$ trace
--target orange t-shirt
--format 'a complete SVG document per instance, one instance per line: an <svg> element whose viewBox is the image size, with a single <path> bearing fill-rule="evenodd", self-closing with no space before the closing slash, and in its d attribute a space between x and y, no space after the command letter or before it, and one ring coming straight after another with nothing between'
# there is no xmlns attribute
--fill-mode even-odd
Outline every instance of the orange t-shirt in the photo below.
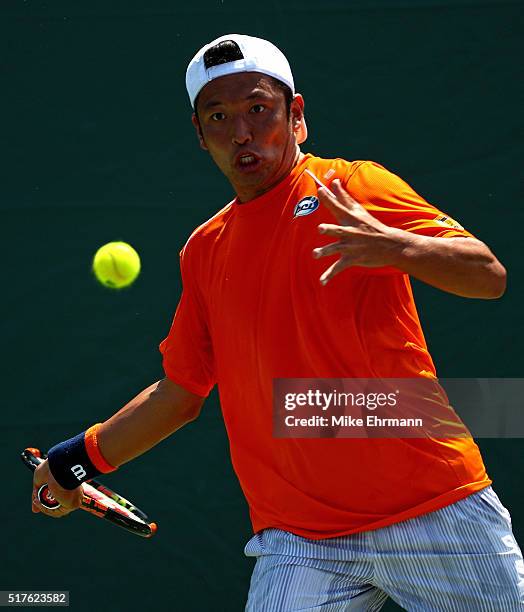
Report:
<svg viewBox="0 0 524 612"><path fill-rule="evenodd" d="M322 287L318 277L337 257L312 258L312 249L334 240L318 233L318 223L335 221L322 204L307 214L293 214L308 208L308 201L295 208L302 199L318 195L313 178L303 172L306 167L327 184L338 177L351 195L384 224L428 236L471 236L462 227L420 197L405 182L374 162L326 160L306 154L284 180L262 196L245 203L232 202L194 231L181 253L183 292L168 337L160 344L166 376L197 395L206 396L217 383L231 451L232 462L249 506L254 531L274 526L314 540L382 527L450 504L490 484L478 448L472 439L281 439L272 436L272 383L275 378L405 378L436 375L416 311L408 275L393 267L376 268L350 267Z"/></svg>

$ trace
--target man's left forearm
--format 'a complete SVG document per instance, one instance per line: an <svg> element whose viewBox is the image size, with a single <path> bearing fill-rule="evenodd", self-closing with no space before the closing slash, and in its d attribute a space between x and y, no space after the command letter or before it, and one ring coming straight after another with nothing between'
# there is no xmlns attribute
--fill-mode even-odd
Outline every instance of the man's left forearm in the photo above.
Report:
<svg viewBox="0 0 524 612"><path fill-rule="evenodd" d="M394 236L398 241L399 247L396 251L394 266L420 280L445 291L464 297L490 299L498 298L504 293L506 286L506 270L486 245L475 238L456 237L450 238L437 238L418 235L400 230L392 230L398 235Z"/></svg>
<svg viewBox="0 0 524 612"><path fill-rule="evenodd" d="M487 246L475 238L458 237L442 238L423 236L388 226L372 215L343 188L341 183L337 178L331 185L331 191L321 186L317 192L321 202L332 214L337 223L320 223L318 229L320 234L333 238L335 242L313 249L313 256L317 258L339 254L339 259L330 265L322 274L319 280L323 286L343 270L351 266L377 267L393 266L418 279L445 291L464 297L491 299L500 297L506 289L506 271Z"/></svg>

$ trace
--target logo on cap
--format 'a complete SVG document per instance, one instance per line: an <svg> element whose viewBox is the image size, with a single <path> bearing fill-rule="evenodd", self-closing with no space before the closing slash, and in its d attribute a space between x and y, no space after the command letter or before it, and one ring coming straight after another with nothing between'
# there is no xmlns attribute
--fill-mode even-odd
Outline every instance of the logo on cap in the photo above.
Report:
<svg viewBox="0 0 524 612"><path fill-rule="evenodd" d="M319 201L317 197L313 196L307 196L301 200L297 203L294 209L293 217L304 216L313 213L319 206Z"/></svg>
<svg viewBox="0 0 524 612"><path fill-rule="evenodd" d="M43 484L38 490L37 497L42 506L48 509L52 510L58 508L60 505L55 499L50 492L47 484Z"/></svg>

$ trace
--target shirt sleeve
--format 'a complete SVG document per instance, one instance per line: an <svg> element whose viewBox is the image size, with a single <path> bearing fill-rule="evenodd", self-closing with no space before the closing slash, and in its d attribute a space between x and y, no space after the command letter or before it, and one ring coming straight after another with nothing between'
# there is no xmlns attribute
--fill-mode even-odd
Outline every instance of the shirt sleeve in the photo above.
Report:
<svg viewBox="0 0 524 612"><path fill-rule="evenodd" d="M183 288L181 298L176 310L168 336L161 342L159 349L163 356L163 367L167 377L187 390L202 397L207 397L215 383L215 370L213 353L206 308L199 291L195 276L190 269L185 245L180 254L180 264Z"/></svg>
<svg viewBox="0 0 524 612"><path fill-rule="evenodd" d="M474 237L471 233L464 229L457 221L428 202L418 194L404 181L399 177L378 164L371 162L363 162L345 181L346 188L352 197L360 203L374 216L386 225L421 235L436 237Z"/></svg>

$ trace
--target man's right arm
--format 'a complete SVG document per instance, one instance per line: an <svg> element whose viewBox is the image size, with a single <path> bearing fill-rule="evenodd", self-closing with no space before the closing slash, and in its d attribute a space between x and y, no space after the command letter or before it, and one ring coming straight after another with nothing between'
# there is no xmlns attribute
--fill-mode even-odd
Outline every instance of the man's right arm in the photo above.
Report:
<svg viewBox="0 0 524 612"><path fill-rule="evenodd" d="M100 451L108 463L114 466L119 466L144 453L187 423L196 419L200 412L204 399L190 392L165 377L141 392L117 413L103 423L97 434Z"/></svg>
<svg viewBox="0 0 524 612"><path fill-rule="evenodd" d="M205 398L195 395L168 379L164 378L145 389L120 410L101 425L97 433L98 447L105 460L113 466L117 467L144 453L187 423L197 418ZM37 469L34 476L34 492L42 483L48 483L50 492L62 505L60 512L52 511L45 511L46 514L57 517L80 506L81 500L81 491L80 487L72 491L64 489L55 481L49 469L48 462L44 461ZM42 507L33 503L33 511L43 511Z"/></svg>

